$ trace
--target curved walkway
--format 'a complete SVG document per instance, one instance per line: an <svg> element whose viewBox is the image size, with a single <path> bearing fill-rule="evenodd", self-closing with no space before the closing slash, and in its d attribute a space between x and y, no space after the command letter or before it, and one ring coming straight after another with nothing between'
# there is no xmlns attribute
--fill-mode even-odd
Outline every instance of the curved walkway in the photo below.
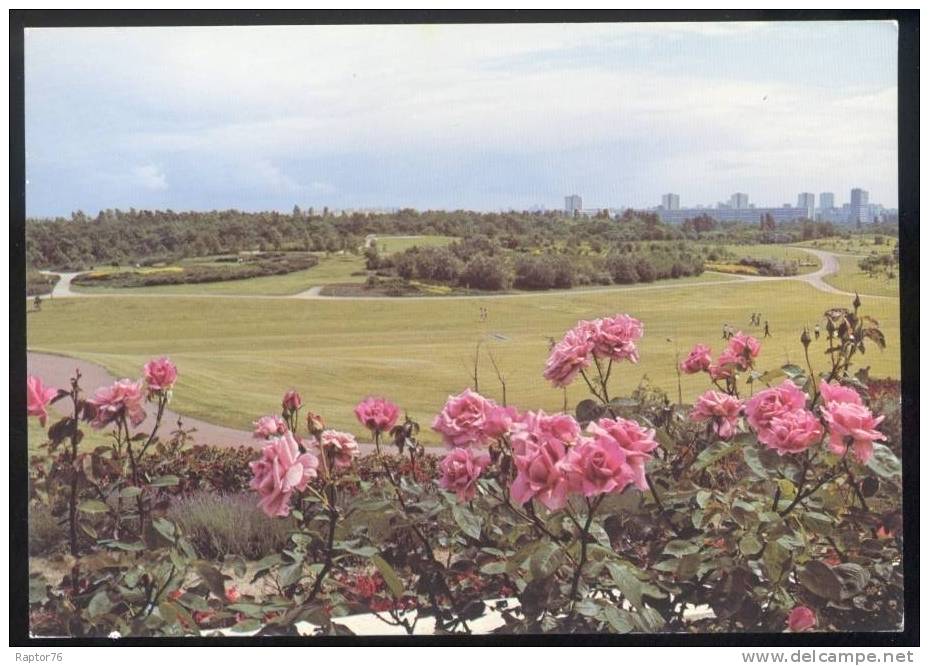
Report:
<svg viewBox="0 0 929 666"><path fill-rule="evenodd" d="M27 374L41 377L44 384L56 387L67 387L76 369L81 372L81 385L84 395L90 395L99 387L110 384L117 379L102 366L91 362L60 355L35 352L27 352ZM197 419L181 415L170 409L166 409L160 429L162 439L177 428L177 423L180 418L185 429L195 428L192 438L194 444L210 445L224 447L247 446L258 448L263 443L254 439L250 431L244 431L213 424ZM150 432L154 424L154 409L146 408L147 415L145 420L137 430ZM52 405L52 410L62 416L69 414L70 402L66 399ZM375 449L372 443L358 443L362 453L369 453Z"/></svg>
<svg viewBox="0 0 929 666"><path fill-rule="evenodd" d="M642 291L722 285L740 281L746 282L797 281L804 282L822 292L854 297L854 292L843 291L825 282L824 278L839 273L839 264L836 253L804 247L790 246L818 257L821 265L819 269L811 273L793 276L773 277L715 273L726 279L687 282L681 283L670 281L659 284L622 286L595 288L458 296L418 296L396 297L399 301L444 299L477 300L492 298L518 298L632 291ZM209 298L242 299L270 299L383 301L387 296L328 296L321 293L323 286L314 286L298 293L286 295L219 294L203 293L199 294L161 293L96 293L73 291L70 283L79 273L55 273L43 271L48 274L56 274L60 278L53 290L51 297L130 297ZM865 294L870 298L893 299L897 297Z"/></svg>
<svg viewBox="0 0 929 666"><path fill-rule="evenodd" d="M854 292L843 291L825 282L823 278L839 273L839 264L835 253L810 248L790 246L818 257L821 265L819 269L811 273L793 276L775 277L713 273L725 279L688 282L668 281L660 284L638 285L512 293L457 296L418 296L396 297L400 301L448 299L467 300L480 300L492 298L524 298L529 297L658 290L722 285L740 282L802 281L822 292L854 297ZM79 292L71 289L71 282L79 273L53 273L61 276L52 293L52 297L146 297L191 298L258 299L267 299L383 301L387 296L328 296L321 293L323 286L314 286L298 293L286 295L231 294L147 293L103 293ZM897 297L866 294L869 298L892 299Z"/></svg>

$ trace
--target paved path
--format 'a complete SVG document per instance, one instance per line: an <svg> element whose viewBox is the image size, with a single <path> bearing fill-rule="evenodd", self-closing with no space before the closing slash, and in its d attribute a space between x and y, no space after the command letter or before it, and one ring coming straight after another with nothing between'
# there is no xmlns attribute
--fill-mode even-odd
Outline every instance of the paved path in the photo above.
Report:
<svg viewBox="0 0 929 666"><path fill-rule="evenodd" d="M668 281L657 284L578 289L458 296L418 296L396 297L398 301L445 299L468 300L482 300L490 298L520 298L634 291L645 291L712 286L744 282L798 281L806 283L822 292L848 296L854 296L853 292L842 291L825 282L824 278L839 272L838 254L827 251L803 247L790 246L816 256L822 266L815 272L793 276L775 277L727 274L711 272L723 279L679 283L675 281ZM328 296L321 293L323 286L315 286L296 294L284 295L215 294L208 293L194 294L166 293L132 293L132 289L126 289L124 293L96 293L72 291L71 280L80 273L56 273L61 276L52 293L52 297L124 297L211 298L240 299L269 299L381 301L390 297L376 296ZM897 297L868 295L868 298L892 299L897 301Z"/></svg>
<svg viewBox="0 0 929 666"><path fill-rule="evenodd" d="M51 297L77 297L85 295L71 290L71 282L74 277L81 274L80 272L58 273L47 271L41 271L42 274L51 275L56 275L60 278L53 288L51 293Z"/></svg>
<svg viewBox="0 0 929 666"><path fill-rule="evenodd" d="M89 396L98 388L112 383L117 379L100 365L94 363L65 356L27 351L27 374L41 377L44 384L55 387L67 388L76 368L81 372L81 386L85 396ZM175 411L166 408L160 429L163 438L168 436L172 430L176 429L178 418L182 418L184 429L197 428L192 437L194 443L225 447L246 446L259 447L262 443L253 438L251 431L243 431L213 424L190 417L182 417ZM147 418L136 431L151 431L154 424L154 408L146 405ZM66 399L53 404L52 410L63 416L70 412L70 401ZM362 453L368 453L374 450L373 443L358 443Z"/></svg>

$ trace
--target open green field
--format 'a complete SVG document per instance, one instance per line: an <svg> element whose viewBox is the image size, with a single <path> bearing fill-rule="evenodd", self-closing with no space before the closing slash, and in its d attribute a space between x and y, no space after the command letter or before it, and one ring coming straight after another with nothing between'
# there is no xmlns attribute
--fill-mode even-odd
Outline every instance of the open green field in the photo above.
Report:
<svg viewBox="0 0 929 666"><path fill-rule="evenodd" d="M837 253L860 255L865 255L873 253L882 254L892 252L897 242L896 238L888 236L863 234L852 236L849 240L837 237L811 240L796 244L800 247L809 247ZM875 237L884 240L881 244L875 244Z"/></svg>
<svg viewBox="0 0 929 666"><path fill-rule="evenodd" d="M849 304L799 281L756 283L736 281L723 285L658 287L581 293L566 293L475 299L296 300L126 297L120 298L55 299L29 318L28 343L30 350L64 353L100 363L117 375L137 376L143 363L154 355L166 354L176 361L181 373L173 405L179 412L216 423L246 429L257 415L277 412L281 394L290 387L300 390L309 408L324 415L331 426L361 434L351 411L356 402L369 393L390 396L427 427L447 396L468 386L475 347L480 340L484 351L491 350L507 379L508 402L523 408L562 409L563 392L546 385L541 376L551 337L558 338L579 319L626 312L643 320L646 331L639 364L614 367L613 394L628 394L644 376L676 397L675 353L685 354L695 342L707 342L718 353L723 323L747 328L750 313L758 311L770 322L773 338L763 342L761 369L803 360L799 336L804 325L812 327L826 308ZM865 360L875 376L899 376L899 314L897 301L864 298L864 311L881 322L890 345L886 351L870 350ZM498 400L502 396L488 356L482 353L479 373L480 391ZM703 377L683 378L685 401L708 387ZM581 381L568 389L569 407L585 396ZM825 342L813 342L812 359L820 370ZM488 308L488 321L480 322L479 308Z"/></svg>
<svg viewBox="0 0 929 666"><path fill-rule="evenodd" d="M899 274L895 272L895 278L889 278L886 273L879 273L873 278L859 268L858 263L861 258L850 256L838 256L839 270L837 274L824 278L825 282L841 290L879 296L899 297Z"/></svg>
<svg viewBox="0 0 929 666"><path fill-rule="evenodd" d="M61 417L55 412L51 412L45 428L41 426L36 418L28 418L27 438L28 444L28 455L40 455L48 451L39 447L47 441L47 428ZM95 447L103 445L111 445L113 441L108 431L96 431L88 425L81 428L84 436L79 445L80 451L92 451Z"/></svg>
<svg viewBox="0 0 929 666"><path fill-rule="evenodd" d="M412 247L428 247L445 246L458 239L449 236L431 235L421 235L419 236L377 236L376 240L376 244L378 252L383 255L401 252Z"/></svg>

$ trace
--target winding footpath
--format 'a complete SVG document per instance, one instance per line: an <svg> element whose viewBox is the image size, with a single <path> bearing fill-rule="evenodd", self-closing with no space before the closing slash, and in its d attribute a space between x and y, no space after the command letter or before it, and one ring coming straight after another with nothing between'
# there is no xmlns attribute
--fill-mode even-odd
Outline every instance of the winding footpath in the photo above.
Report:
<svg viewBox="0 0 929 666"><path fill-rule="evenodd" d="M607 293L621 291L637 291L722 285L743 282L802 281L822 292L847 296L855 294L840 290L825 282L824 278L839 273L839 264L835 253L809 248L798 248L817 257L821 265L819 269L811 273L796 276L776 277L725 275L725 279L682 283L567 290L472 296L420 296L397 298L401 301L414 300L513 298L592 293ZM98 387L112 383L116 379L102 366L86 361L52 354L27 352L28 374L41 376L47 385L66 387L76 368L81 371L83 388L89 393ZM162 425L162 433L169 433L176 428L178 419L182 420L184 428L195 428L194 443L220 446L259 445L250 432L237 430L178 415L175 411L167 410ZM298 293L289 295L201 294L142 293L132 295L139 297L263 299L385 300L379 296L323 296L319 285ZM126 297L122 294L95 294L71 290L72 279L81 273L55 273L59 277L50 298ZM52 407L61 414L65 414L65 400ZM149 416L140 428L149 430L153 424L153 417ZM364 452L373 451L373 444L359 444ZM894 297L869 295L868 298L897 299Z"/></svg>
<svg viewBox="0 0 929 666"><path fill-rule="evenodd" d="M398 301L434 300L439 299L476 300L568 295L673 289L722 285L743 282L762 282L795 281L804 282L822 292L849 296L856 294L837 289L823 279L839 272L839 264L835 253L811 248L790 246L816 256L821 265L816 272L792 276L773 277L706 272L721 276L719 280L684 282L669 281L657 284L558 290L496 294L396 297ZM390 297L378 296L331 296L321 294L323 286L314 286L298 293L283 295L193 293L153 293L149 292L125 293L96 293L71 290L72 280L82 273L57 273L41 271L46 274L60 276L51 294L52 299L81 297L106 298L112 297L179 298L255 299L268 300L312 300L381 301ZM869 295L869 298L892 299L897 297ZM134 291L126 288L125 292Z"/></svg>

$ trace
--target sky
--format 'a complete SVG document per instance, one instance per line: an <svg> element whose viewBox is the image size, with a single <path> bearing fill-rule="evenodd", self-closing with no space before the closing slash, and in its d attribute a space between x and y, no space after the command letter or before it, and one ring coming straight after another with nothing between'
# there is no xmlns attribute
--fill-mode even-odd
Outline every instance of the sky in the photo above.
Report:
<svg viewBox="0 0 929 666"><path fill-rule="evenodd" d="M92 215L103 208L289 210L294 206L323 208L399 207L490 210L562 207L565 194L580 193L586 207L649 207L658 205L664 192L678 193L682 206L713 205L739 190L758 205L796 204L798 192L835 192L837 204L848 201L851 187L869 189L871 202L897 206L897 28L894 22L782 22L764 23L421 25L28 29L25 41L26 186L28 216L67 215L78 209Z"/></svg>

